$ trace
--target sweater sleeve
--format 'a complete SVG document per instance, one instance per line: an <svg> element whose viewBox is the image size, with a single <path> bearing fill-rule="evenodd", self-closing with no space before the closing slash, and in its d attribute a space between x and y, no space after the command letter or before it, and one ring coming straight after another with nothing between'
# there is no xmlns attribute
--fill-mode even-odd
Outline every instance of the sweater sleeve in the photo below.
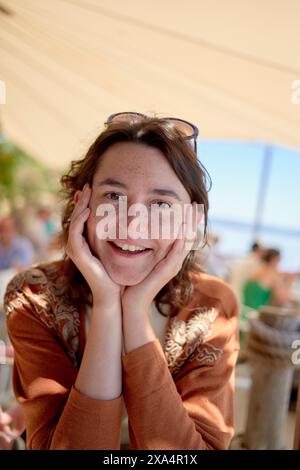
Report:
<svg viewBox="0 0 300 470"><path fill-rule="evenodd" d="M82 394L73 387L78 372L52 331L43 324L37 316L33 314L34 305L27 300L24 292L17 292L13 301L8 303L8 293L4 304L7 314L7 321L8 333L14 349L15 360L13 378L13 384L16 397L22 407L24 413L28 448L41 450L56 449L120 449L121 397L111 400L99 400L88 397Z"/></svg>
<svg viewBox="0 0 300 470"><path fill-rule="evenodd" d="M200 347L198 358L186 362L174 378L170 373L164 353L158 340L146 344L130 352L123 357L124 381L124 399L128 413L130 435L133 448L138 449L167 450L182 450L227 449L233 436L233 415L234 369L238 353L237 324L237 310L236 309L232 318L221 321L217 327L218 333ZM217 348L223 351L219 358L212 364L209 358L209 352ZM202 360L207 354L207 360Z"/></svg>

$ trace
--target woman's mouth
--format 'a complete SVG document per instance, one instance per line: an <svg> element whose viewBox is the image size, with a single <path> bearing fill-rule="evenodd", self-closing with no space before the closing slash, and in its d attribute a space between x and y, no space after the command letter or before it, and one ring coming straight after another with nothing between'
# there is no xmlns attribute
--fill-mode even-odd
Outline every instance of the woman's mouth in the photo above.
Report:
<svg viewBox="0 0 300 470"><path fill-rule="evenodd" d="M134 245L116 241L108 241L108 243L111 248L116 254L129 258L134 258L144 256L148 254L152 251L152 249Z"/></svg>

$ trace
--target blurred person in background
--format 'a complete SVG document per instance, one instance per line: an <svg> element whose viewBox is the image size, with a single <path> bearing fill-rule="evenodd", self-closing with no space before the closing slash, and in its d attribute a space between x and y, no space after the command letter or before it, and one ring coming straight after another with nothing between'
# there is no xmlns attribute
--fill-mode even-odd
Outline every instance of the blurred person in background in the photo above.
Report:
<svg viewBox="0 0 300 470"><path fill-rule="evenodd" d="M243 289L246 282L249 279L253 272L257 270L261 264L261 257L264 251L263 246L256 240L251 247L250 253L241 259L235 262L231 268L228 276L227 281L231 286L235 293L240 303L242 303L243 299Z"/></svg>
<svg viewBox="0 0 300 470"><path fill-rule="evenodd" d="M4 320L4 316L2 316L2 305L5 289L11 277L17 272L30 266L34 260L34 248L30 240L18 233L15 220L12 216L8 216L0 220L0 340L4 342L5 348L5 354L10 357L13 356L13 349L7 342L7 335ZM25 443L21 436L25 429L22 407L17 405L11 407L5 411L3 411L0 403L0 450L25 449ZM1 357L0 368L2 363L3 358Z"/></svg>
<svg viewBox="0 0 300 470"><path fill-rule="evenodd" d="M28 267L33 263L34 257L34 249L31 242L26 237L19 235L14 218L12 216L8 216L0 220L0 270L7 270L11 269L18 270Z"/></svg>
<svg viewBox="0 0 300 470"><path fill-rule="evenodd" d="M46 207L40 207L33 213L35 214L28 215L27 220L25 220L25 225L24 229L26 234L30 239L34 245L36 254L35 259L36 262L44 261L48 259L48 253L49 245L56 228L51 216L51 210Z"/></svg>
<svg viewBox="0 0 300 470"><path fill-rule="evenodd" d="M282 272L279 271L280 257L280 251L273 248L265 250L261 258L261 265L258 269L254 271L244 285L243 292L243 300L244 304L254 309L258 309L262 306L265 305L288 306L291 301L291 293L292 285L298 274Z"/></svg>
<svg viewBox="0 0 300 470"><path fill-rule="evenodd" d="M0 340L7 341L7 336L6 332L5 319L3 312L3 300L5 291L8 283L15 274L23 269L28 267L33 263L34 257L34 249L32 243L27 238L20 235L17 229L15 219L11 216L7 216L0 220Z"/></svg>

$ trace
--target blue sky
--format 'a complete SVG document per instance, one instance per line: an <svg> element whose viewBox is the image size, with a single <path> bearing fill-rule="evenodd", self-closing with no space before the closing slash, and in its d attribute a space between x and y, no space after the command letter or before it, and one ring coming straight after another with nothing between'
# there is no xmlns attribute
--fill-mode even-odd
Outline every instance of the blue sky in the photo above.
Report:
<svg viewBox="0 0 300 470"><path fill-rule="evenodd" d="M211 176L213 185L210 194L210 219L224 219L252 224L255 216L260 177L261 173L265 148L265 144L221 141L200 141L198 154ZM300 232L300 152L280 147L273 147L273 155L267 195L263 213L263 225L293 230ZM261 238L266 244L282 248L285 268L300 269L300 236L262 232ZM245 251L252 238L251 230L224 229L220 224L211 227L223 236L222 247L226 252Z"/></svg>

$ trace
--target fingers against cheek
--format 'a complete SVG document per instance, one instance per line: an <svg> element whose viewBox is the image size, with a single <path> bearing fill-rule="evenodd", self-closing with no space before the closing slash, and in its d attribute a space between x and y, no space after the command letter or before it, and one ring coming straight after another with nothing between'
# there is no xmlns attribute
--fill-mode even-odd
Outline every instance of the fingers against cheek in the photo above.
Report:
<svg viewBox="0 0 300 470"><path fill-rule="evenodd" d="M88 207L91 195L91 190L88 185L85 185L83 190L81 191L77 191L74 196L75 206L72 214L72 218L76 218L84 209Z"/></svg>
<svg viewBox="0 0 300 470"><path fill-rule="evenodd" d="M89 208L85 208L84 210L74 215L73 216L70 224L69 231L70 241L72 246L75 246L79 244L84 229L84 225L88 218L90 213L90 209Z"/></svg>
<svg viewBox="0 0 300 470"><path fill-rule="evenodd" d="M81 196L82 192L83 191L77 190L74 195L73 200L74 204L76 205L78 202Z"/></svg>
<svg viewBox="0 0 300 470"><path fill-rule="evenodd" d="M75 193L73 198L75 205L79 202L86 193L87 189L90 186L86 183L83 187L82 190L77 190Z"/></svg>

